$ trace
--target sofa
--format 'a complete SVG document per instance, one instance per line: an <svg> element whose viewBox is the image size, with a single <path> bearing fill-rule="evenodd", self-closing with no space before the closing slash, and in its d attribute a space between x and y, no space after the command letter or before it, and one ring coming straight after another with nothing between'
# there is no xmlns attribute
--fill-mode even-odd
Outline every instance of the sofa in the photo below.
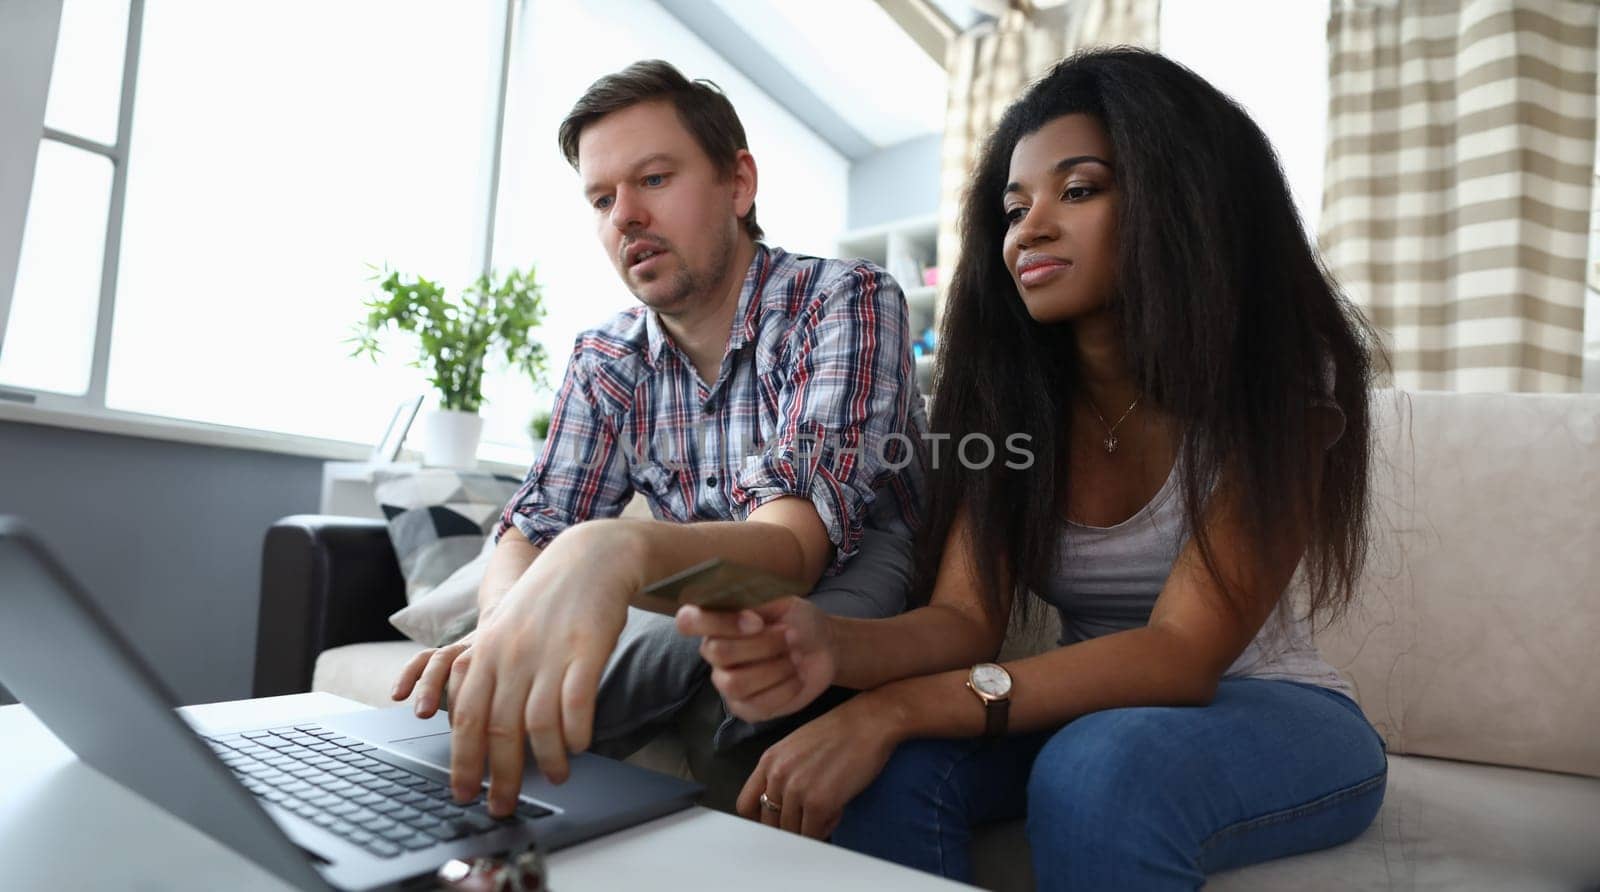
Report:
<svg viewBox="0 0 1600 892"><path fill-rule="evenodd" d="M1346 845L1213 875L1207 885L1220 890L1335 889L1600 889L1600 396L1377 391L1374 395L1375 451L1373 548L1356 608L1317 638L1322 654L1352 681L1362 709L1386 741L1390 768L1385 803L1370 829ZM385 617L405 604L404 587L382 522L302 514L281 520L265 537L255 695L322 690L374 705L387 705L393 677L419 645L399 638ZM630 761L699 780L707 786L706 805L727 809L757 753L715 754L706 746L717 703L709 690ZM977 882L986 889L1021 890L1033 887L1021 821L983 828L976 843ZM1036 652L1056 640L1053 616L1040 624L1011 631L1004 657Z"/></svg>

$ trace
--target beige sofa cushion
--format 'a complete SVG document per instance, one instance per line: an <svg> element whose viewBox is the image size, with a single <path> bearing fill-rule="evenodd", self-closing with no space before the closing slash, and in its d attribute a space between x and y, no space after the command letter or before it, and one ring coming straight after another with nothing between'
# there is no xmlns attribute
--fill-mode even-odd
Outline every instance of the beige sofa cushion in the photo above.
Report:
<svg viewBox="0 0 1600 892"><path fill-rule="evenodd" d="M1600 450L1600 395L1470 394L1384 391L1374 399L1378 447L1374 546L1358 610L1316 642L1327 660L1351 678L1364 711L1387 741L1389 751L1600 776Z"/></svg>

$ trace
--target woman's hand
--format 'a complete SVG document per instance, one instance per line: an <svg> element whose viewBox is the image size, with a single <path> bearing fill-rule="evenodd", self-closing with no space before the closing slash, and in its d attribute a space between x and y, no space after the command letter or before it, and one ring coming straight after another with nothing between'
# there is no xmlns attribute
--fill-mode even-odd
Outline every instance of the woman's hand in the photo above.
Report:
<svg viewBox="0 0 1600 892"><path fill-rule="evenodd" d="M827 616L806 599L789 597L736 613L705 610L690 605L679 609L675 623L680 634L704 637L699 652L713 668L712 680L733 715L750 723L792 714L807 706L834 682L836 662Z"/></svg>
<svg viewBox="0 0 1600 892"><path fill-rule="evenodd" d="M742 816L816 839L827 839L839 822L844 806L865 789L882 770L900 741L889 711L869 693L862 694L799 728L765 752L737 799L737 812Z"/></svg>

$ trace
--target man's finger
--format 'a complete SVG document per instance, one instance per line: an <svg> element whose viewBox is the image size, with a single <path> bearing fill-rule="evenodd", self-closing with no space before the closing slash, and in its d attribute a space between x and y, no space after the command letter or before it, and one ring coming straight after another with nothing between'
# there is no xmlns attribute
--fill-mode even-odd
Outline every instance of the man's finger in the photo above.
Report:
<svg viewBox="0 0 1600 892"><path fill-rule="evenodd" d="M412 656L403 667L391 692L391 699L401 701L407 698L436 649L422 649Z"/></svg>
<svg viewBox="0 0 1600 892"><path fill-rule="evenodd" d="M514 812L520 791L523 772L524 758L522 713L526 698L524 693L527 682L502 674L497 684L490 717L486 730L490 784L488 792L489 810L494 817L505 817Z"/></svg>
<svg viewBox="0 0 1600 892"><path fill-rule="evenodd" d="M563 737L570 752L585 752L593 742L593 725L598 688L605 660L580 657L569 666L561 688L561 709Z"/></svg>
<svg viewBox="0 0 1600 892"><path fill-rule="evenodd" d="M450 676L451 669L464 649L451 646L436 650L428 661L421 674L416 690L415 712L421 718L429 718L440 705L440 697Z"/></svg>
<svg viewBox="0 0 1600 892"><path fill-rule="evenodd" d="M561 702L560 684L564 673L559 669L544 668L535 678L526 702L524 723L538 768L548 780L556 784L564 782L568 775L567 750L562 735Z"/></svg>
<svg viewBox="0 0 1600 892"><path fill-rule="evenodd" d="M470 649L459 655L450 665L443 692L444 696L440 704L444 709L450 709L456 698L462 683L465 679L470 669L472 658Z"/></svg>
<svg viewBox="0 0 1600 892"><path fill-rule="evenodd" d="M469 671L452 705L450 717L452 729L451 740L451 780L452 792L457 800L466 801L475 798L481 788L486 749L485 735L495 683L493 673L480 661L475 668L479 671Z"/></svg>

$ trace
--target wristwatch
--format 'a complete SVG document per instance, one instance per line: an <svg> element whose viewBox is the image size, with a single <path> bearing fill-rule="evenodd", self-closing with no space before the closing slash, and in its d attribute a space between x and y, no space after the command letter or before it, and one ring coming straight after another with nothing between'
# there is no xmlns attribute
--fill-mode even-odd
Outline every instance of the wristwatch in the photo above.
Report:
<svg viewBox="0 0 1600 892"><path fill-rule="evenodd" d="M1012 682L1009 672L1000 665L993 663L980 663L972 667L966 685L984 704L986 720L984 736L994 738L1003 736L1006 732Z"/></svg>

